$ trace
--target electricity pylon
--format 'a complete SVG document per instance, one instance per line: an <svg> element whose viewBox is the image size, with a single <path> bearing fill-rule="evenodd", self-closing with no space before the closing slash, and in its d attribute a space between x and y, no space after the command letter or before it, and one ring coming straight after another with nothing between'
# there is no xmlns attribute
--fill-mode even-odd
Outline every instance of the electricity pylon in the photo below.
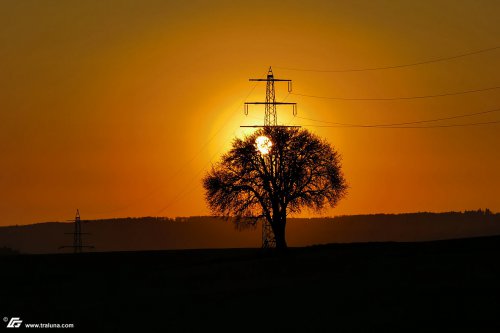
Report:
<svg viewBox="0 0 500 333"><path fill-rule="evenodd" d="M290 126L278 125L277 120L277 105L291 105L294 117L297 113L297 104L288 102L276 102L275 86L275 82L288 82L288 92L291 93L292 89L292 80L286 79L280 79L274 78L272 68L270 67L267 74L267 78L263 79L259 78L255 79L249 79L249 81L262 81L266 82L266 98L265 102L245 102L244 107L244 111L245 115L248 115L248 105L265 105L265 111L264 126L257 125L243 126L240 127L301 127L299 126ZM262 248L276 248L276 242L272 228L267 219L263 218L262 221Z"/></svg>
<svg viewBox="0 0 500 333"><path fill-rule="evenodd" d="M81 220L79 211L77 208L75 219L73 220L67 220L73 222L74 222L74 232L72 233L64 233L67 234L72 234L73 236L73 245L63 246L60 247L60 249L65 248L73 248L75 254L76 253L82 253L82 249L85 248L94 248L94 246L85 246L83 245L81 235L84 234L90 234L88 233L82 233L81 230Z"/></svg>
<svg viewBox="0 0 500 333"><path fill-rule="evenodd" d="M271 126L277 126L277 105L292 105L294 117L297 113L297 104L288 102L276 102L275 87L275 82L288 82L288 92L290 93L292 90L292 80L286 79L280 79L274 78L273 72L271 66L268 71L267 78L263 79L259 78L255 79L249 79L249 81L262 81L266 82L266 98L265 102L245 102L244 107L245 105L244 111L245 115L248 115L248 105L265 105L265 110L264 127ZM246 127L263 127L256 125L254 126L243 126ZM297 126L284 126L287 127L299 127Z"/></svg>

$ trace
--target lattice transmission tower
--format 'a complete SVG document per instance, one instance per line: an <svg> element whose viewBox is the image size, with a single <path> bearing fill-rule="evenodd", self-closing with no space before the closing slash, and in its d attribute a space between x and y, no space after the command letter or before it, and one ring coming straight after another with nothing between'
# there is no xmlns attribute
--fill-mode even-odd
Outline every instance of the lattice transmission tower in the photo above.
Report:
<svg viewBox="0 0 500 333"><path fill-rule="evenodd" d="M82 238L81 236L85 234L87 235L90 233L83 233L81 227L82 220L81 220L79 211L77 208L76 214L74 220L66 220L69 221L74 222L74 231L71 233L64 233L73 235L73 245L61 246L60 249L65 248L73 248L74 253L82 253L83 248L94 248L94 246L88 245L83 245Z"/></svg>
<svg viewBox="0 0 500 333"><path fill-rule="evenodd" d="M292 91L292 80L286 79L280 79L274 78L273 72L271 66L268 71L267 77L265 79L259 78L253 79L249 79L249 81L262 81L266 82L266 98L265 102L245 102L244 106L244 111L245 115L249 115L248 114L249 105L265 105L265 111L264 126L257 125L247 126L241 126L244 127L257 127L278 126L277 121L277 105L291 105L293 109L293 115L295 116L297 113L297 104L288 102L276 102L275 86L275 82L288 82L288 92L291 93ZM283 127L300 127L298 126L280 126Z"/></svg>
<svg viewBox="0 0 500 333"><path fill-rule="evenodd" d="M279 79L275 78L271 67L270 66L266 78L249 79L249 81L261 81L266 82L266 98L265 102L245 102L244 107L244 111L245 115L248 115L249 105L264 105L265 109L264 126L260 125L240 126L243 127L299 127L301 126L292 126L278 125L277 118L277 105L291 105L294 117L297 113L297 104L289 102L276 102L275 82L288 82L288 92L292 93L292 80L288 79ZM276 241L270 224L264 217L262 220L262 248L276 248Z"/></svg>

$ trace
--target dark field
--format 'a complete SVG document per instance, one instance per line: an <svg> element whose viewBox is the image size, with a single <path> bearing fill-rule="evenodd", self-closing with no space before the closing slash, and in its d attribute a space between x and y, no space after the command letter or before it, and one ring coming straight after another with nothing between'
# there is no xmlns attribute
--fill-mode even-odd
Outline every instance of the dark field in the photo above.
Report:
<svg viewBox="0 0 500 333"><path fill-rule="evenodd" d="M402 333L416 329L423 331L459 329L473 332L500 328L500 237L479 238L418 243L385 243L343 244L291 249L287 254L266 253L256 249L199 250L168 251L38 255L8 255L0 257L1 268L0 317L19 317L26 322L74 323L76 327L92 330L99 328L132 328L144 331L151 328L163 328L165 332L192 331L266 331L300 331L305 332L372 331L376 329L398 328Z"/></svg>

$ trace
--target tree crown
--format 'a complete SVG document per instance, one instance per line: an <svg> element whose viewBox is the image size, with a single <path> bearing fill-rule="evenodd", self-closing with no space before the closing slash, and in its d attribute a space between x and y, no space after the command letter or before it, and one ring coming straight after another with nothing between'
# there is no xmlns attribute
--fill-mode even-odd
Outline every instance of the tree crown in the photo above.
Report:
<svg viewBox="0 0 500 333"><path fill-rule="evenodd" d="M223 155L221 161L214 165L204 178L203 183L207 202L213 214L241 218L257 218L264 217L273 224L277 215L300 212L305 207L321 212L327 205L334 207L346 194L348 188L341 169L341 157L328 143L305 129L277 127L265 127L246 137L235 139L229 152ZM260 136L267 136L272 143L268 154L263 154L257 150L255 139Z"/></svg>

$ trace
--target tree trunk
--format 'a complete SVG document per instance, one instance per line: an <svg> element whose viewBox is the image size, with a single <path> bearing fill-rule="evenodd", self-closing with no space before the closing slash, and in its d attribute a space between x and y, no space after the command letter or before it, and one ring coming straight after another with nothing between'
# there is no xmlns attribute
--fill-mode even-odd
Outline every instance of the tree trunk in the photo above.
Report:
<svg viewBox="0 0 500 333"><path fill-rule="evenodd" d="M272 226L276 243L276 248L282 250L287 249L287 245L285 236L286 218L286 214L277 214L276 218L273 219L273 224Z"/></svg>

